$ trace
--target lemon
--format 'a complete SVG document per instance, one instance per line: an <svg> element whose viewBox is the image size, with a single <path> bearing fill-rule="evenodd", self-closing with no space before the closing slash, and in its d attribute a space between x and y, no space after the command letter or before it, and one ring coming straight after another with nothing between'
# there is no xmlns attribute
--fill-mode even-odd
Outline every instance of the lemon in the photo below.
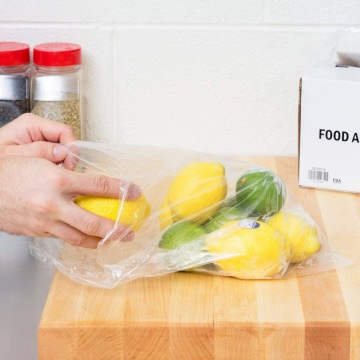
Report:
<svg viewBox="0 0 360 360"><path fill-rule="evenodd" d="M131 227L134 231L138 231L150 214L150 206L143 194L135 200L121 200L113 198L86 196L77 196L74 202L79 206L91 212L114 221L117 220L118 213L120 210L119 222Z"/></svg>
<svg viewBox="0 0 360 360"><path fill-rule="evenodd" d="M169 206L168 205L168 197L165 197L162 203L159 215L159 218L160 226L162 230L164 229L173 223L173 221L171 211Z"/></svg>
<svg viewBox="0 0 360 360"><path fill-rule="evenodd" d="M286 197L286 186L282 179L274 173L268 170L264 170L252 170L242 175L238 180L236 186L236 190L237 206L250 214L251 213L256 216L265 217L276 214L283 207Z"/></svg>
<svg viewBox="0 0 360 360"><path fill-rule="evenodd" d="M275 215L269 220L268 225L273 227L282 232L286 240L290 244L291 252L290 261L293 263L297 263L308 258L319 251L321 247L317 226L305 217L299 214L288 211L283 211Z"/></svg>
<svg viewBox="0 0 360 360"><path fill-rule="evenodd" d="M227 192L227 185L225 175L225 168L221 163L213 162L193 162L181 170L175 177L169 189L168 196L168 203L174 220L177 221L184 219L194 219L197 223L202 223L209 219L217 210L222 204Z"/></svg>
<svg viewBox="0 0 360 360"><path fill-rule="evenodd" d="M245 279L261 279L275 276L280 270L284 270L288 264L286 260L285 240L282 234L262 221L255 221L248 219L244 219L240 221L231 221L219 228L219 230L209 234L205 240L205 244L208 251L212 253L228 255L234 255L230 258L215 261L216 265L222 270L233 276Z"/></svg>
<svg viewBox="0 0 360 360"><path fill-rule="evenodd" d="M164 232L164 233L160 242L159 243L159 247L166 249L174 249L195 240L200 240L205 234L206 236L206 231L202 227L197 224L190 221L185 220L172 225Z"/></svg>

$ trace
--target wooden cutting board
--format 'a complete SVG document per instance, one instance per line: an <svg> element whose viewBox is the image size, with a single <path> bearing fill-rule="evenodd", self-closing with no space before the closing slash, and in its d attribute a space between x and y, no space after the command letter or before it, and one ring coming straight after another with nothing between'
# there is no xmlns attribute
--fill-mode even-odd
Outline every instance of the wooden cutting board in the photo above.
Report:
<svg viewBox="0 0 360 360"><path fill-rule="evenodd" d="M353 260L352 265L311 276L272 281L249 281L191 273L177 273L157 278L141 279L125 284L114 290L105 290L76 284L59 273L55 274L39 326L39 359L87 359L142 359L146 360L179 359L247 359L268 359L275 360L306 359L310 360L323 359L360 359L360 195L301 188L297 186L297 158L281 158L249 158L245 159L272 168L284 179L295 197L311 215L325 232L331 245L340 255Z"/></svg>

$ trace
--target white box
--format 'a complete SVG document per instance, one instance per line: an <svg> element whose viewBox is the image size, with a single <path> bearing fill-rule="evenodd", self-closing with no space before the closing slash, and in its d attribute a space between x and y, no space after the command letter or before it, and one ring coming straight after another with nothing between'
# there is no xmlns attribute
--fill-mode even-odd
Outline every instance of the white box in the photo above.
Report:
<svg viewBox="0 0 360 360"><path fill-rule="evenodd" d="M299 113L299 186L352 192L360 192L360 68L348 67L329 67L313 69L303 76L300 82Z"/></svg>

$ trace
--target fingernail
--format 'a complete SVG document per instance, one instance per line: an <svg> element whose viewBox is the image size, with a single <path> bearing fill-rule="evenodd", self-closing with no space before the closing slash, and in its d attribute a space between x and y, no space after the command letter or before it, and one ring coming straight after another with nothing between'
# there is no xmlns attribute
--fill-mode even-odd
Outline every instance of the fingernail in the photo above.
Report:
<svg viewBox="0 0 360 360"><path fill-rule="evenodd" d="M121 240L125 242L128 242L133 240L135 236L134 232L130 232L124 236Z"/></svg>
<svg viewBox="0 0 360 360"><path fill-rule="evenodd" d="M135 184L131 184L129 187L127 196L131 198L136 198L140 196L141 194L141 190L139 186Z"/></svg>
<svg viewBox="0 0 360 360"><path fill-rule="evenodd" d="M119 224L116 226L118 226L114 231L113 235L114 235L116 239L120 239L120 240L125 242L134 240L135 234L131 228L124 225Z"/></svg>
<svg viewBox="0 0 360 360"><path fill-rule="evenodd" d="M53 155L55 159L59 161L64 159L66 156L66 152L63 146L59 145L55 145L53 148Z"/></svg>

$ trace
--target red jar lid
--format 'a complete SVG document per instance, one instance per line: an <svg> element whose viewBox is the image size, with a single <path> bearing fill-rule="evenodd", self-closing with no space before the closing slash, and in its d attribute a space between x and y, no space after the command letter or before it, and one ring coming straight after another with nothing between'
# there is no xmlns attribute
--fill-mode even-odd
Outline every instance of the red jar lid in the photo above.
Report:
<svg viewBox="0 0 360 360"><path fill-rule="evenodd" d="M56 66L60 67L65 66L69 66L81 64L81 48L78 44L68 43L56 42L54 43L47 43L36 45L33 50L33 61L36 65L45 66Z"/></svg>
<svg viewBox="0 0 360 360"><path fill-rule="evenodd" d="M28 64L30 60L30 54L29 45L23 43L13 42L0 42L0 66L16 66Z"/></svg>

